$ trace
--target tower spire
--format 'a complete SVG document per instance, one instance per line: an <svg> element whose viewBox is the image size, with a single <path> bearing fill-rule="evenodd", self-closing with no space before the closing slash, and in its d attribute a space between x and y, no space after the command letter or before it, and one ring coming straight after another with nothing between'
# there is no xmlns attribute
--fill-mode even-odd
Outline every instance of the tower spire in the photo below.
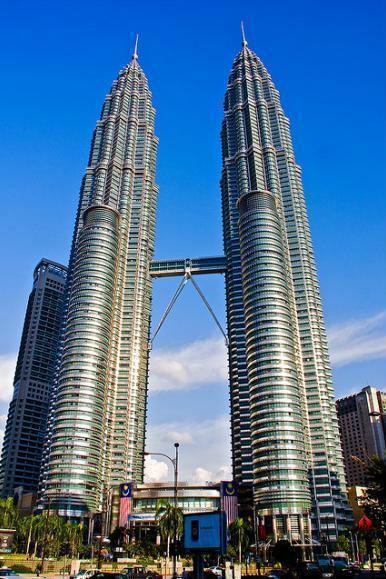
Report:
<svg viewBox="0 0 386 579"><path fill-rule="evenodd" d="M241 21L241 26L242 42L242 46L245 47L249 44L247 42L246 39L245 34L244 25L243 21Z"/></svg>
<svg viewBox="0 0 386 579"><path fill-rule="evenodd" d="M132 58L136 60L137 58L138 60L138 51L137 53L138 47L138 43L139 35L137 32L136 36L134 48L133 54Z"/></svg>

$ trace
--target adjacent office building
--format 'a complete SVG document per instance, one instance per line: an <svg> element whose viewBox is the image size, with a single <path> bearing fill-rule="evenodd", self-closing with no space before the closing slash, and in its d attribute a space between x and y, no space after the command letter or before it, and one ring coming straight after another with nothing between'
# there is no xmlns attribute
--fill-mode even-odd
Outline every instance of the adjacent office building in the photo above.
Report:
<svg viewBox="0 0 386 579"><path fill-rule="evenodd" d="M263 63L249 48L244 37L241 51L234 61L225 95L222 146L223 167L221 179L224 245L226 261L226 288L229 348L233 465L235 478L246 485L252 485L257 512L276 539L284 536L294 539L309 540L312 526L314 536L328 533L332 541L345 528L350 517L347 498L327 343L318 283L302 184L301 170L294 156L288 120L281 105L279 93Z"/></svg>
<svg viewBox="0 0 386 579"><path fill-rule="evenodd" d="M100 510L109 487L127 480L142 481L147 396L148 350L151 292L149 266L153 253L157 187L155 183L157 140L154 131L155 114L147 79L138 63L136 50L130 63L120 72L104 102L93 136L88 164L82 183L69 269L63 334L60 349L59 367L54 386L54 392L41 486L43 503L63 515L80 516Z"/></svg>
<svg viewBox="0 0 386 579"><path fill-rule="evenodd" d="M351 486L365 487L367 483L365 465L368 458L374 456L386 459L386 431L385 427L386 409L386 392L378 391L373 386L366 386L359 393L339 399L336 402L343 453L347 484Z"/></svg>
<svg viewBox="0 0 386 579"><path fill-rule="evenodd" d="M13 385L14 390L8 413L1 460L0 482L2 496L12 496L17 487L21 487L20 492L33 493L37 491L45 432L61 323L67 270L64 266L43 258L36 267L33 276L33 286L28 302Z"/></svg>

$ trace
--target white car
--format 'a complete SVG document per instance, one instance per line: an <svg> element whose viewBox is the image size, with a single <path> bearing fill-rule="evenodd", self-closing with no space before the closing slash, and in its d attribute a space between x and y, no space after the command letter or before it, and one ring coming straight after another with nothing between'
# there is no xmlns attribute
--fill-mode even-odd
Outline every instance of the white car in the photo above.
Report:
<svg viewBox="0 0 386 579"><path fill-rule="evenodd" d="M223 569L221 567L215 566L213 566L208 568L208 571L210 571L217 576L222 577L223 575Z"/></svg>
<svg viewBox="0 0 386 579"><path fill-rule="evenodd" d="M95 568L93 569L81 570L75 575L75 579L88 579L99 570Z"/></svg>

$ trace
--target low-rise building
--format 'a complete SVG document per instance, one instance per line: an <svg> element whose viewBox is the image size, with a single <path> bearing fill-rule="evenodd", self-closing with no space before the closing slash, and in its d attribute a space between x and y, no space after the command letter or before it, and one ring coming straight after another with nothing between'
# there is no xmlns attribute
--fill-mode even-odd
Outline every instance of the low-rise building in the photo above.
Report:
<svg viewBox="0 0 386 579"><path fill-rule="evenodd" d="M228 519L232 520L237 514L237 501L236 490L234 496L224 498L226 485L234 485L225 481L203 483L185 482L179 481L177 488L177 505L182 509L183 513L190 513L207 512L222 509L228 512ZM155 525L157 509L161 505L167 503L173 504L175 495L175 487L173 482L152 482L154 483L132 484L130 488L129 507L126 506L127 512L127 521L131 530ZM111 512L110 517L106 524L106 530L112 530L120 524L120 508L122 508L121 499L117 488L112 489L111 507L107 510Z"/></svg>

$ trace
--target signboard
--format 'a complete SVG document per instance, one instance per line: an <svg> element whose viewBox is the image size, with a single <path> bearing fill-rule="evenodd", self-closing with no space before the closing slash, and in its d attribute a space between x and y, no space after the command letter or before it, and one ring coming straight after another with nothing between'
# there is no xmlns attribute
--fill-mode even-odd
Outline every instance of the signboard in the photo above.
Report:
<svg viewBox="0 0 386 579"><path fill-rule="evenodd" d="M130 513L128 516L128 521L150 521L154 522L156 518L156 513L154 512L146 512L144 513Z"/></svg>
<svg viewBox="0 0 386 579"><path fill-rule="evenodd" d="M226 513L223 511L201 513L184 515L183 519L183 542L184 546L187 551L217 551L225 555L227 548L227 526Z"/></svg>
<svg viewBox="0 0 386 579"><path fill-rule="evenodd" d="M17 531L14 529L2 529L4 528L0 529L0 553L10 553L12 552L12 548L11 548L15 532Z"/></svg>

